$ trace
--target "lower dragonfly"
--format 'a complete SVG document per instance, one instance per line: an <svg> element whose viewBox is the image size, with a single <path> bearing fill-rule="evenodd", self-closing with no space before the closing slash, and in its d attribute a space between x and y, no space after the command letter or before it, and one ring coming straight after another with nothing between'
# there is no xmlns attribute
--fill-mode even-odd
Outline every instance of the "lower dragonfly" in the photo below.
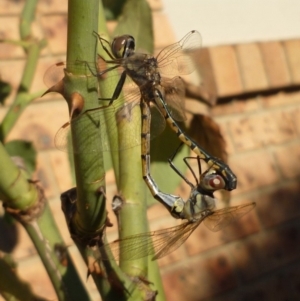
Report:
<svg viewBox="0 0 300 301"><path fill-rule="evenodd" d="M114 69L121 68L122 70L119 81L111 97L100 99L109 101L108 106L113 106L118 99L125 84L126 79L130 79L138 89L139 94L130 91L125 106L127 108L131 105L139 103L141 108L142 133L141 138L142 150L141 148L143 166L142 169L143 177L154 198L163 203L170 205L173 200L168 197L169 195L163 193L158 190L150 174L150 137L153 138L154 134L151 129L151 107L156 108L175 132L180 140L191 148L193 152L207 163L209 167L220 172L224 179L224 189L229 190L235 189L237 181L235 175L225 163L219 159L212 156L198 145L183 132L175 121L173 117L180 120L183 114L182 110L184 98L184 85L182 79L175 75L184 74L189 74L194 70L194 66L188 53L189 52L201 46L201 36L196 30L191 31L178 42L168 46L161 50L156 57L146 54L135 52L135 41L133 37L129 35L120 36L115 38L111 44L107 41L97 34L100 42L104 50L112 60L101 59L107 64L112 66L104 70L93 69L87 62L86 65L94 76L98 78L106 77L109 79L108 73ZM82 118L93 120L94 115L98 117L102 111L98 108L86 111L63 126L56 135L56 143L58 146L66 144L69 125L77 122L81 122ZM95 140L94 137L87 138L86 133L82 133L82 139L92 139L96 143L100 140L103 146L102 150L109 149L108 143L103 142L106 133L116 129L107 129L100 124L99 126L100 138ZM112 109L118 111L124 109L117 105ZM173 79L164 78L165 75L174 76ZM95 149L99 150L99 146Z"/></svg>
<svg viewBox="0 0 300 301"><path fill-rule="evenodd" d="M101 259L106 260L117 259L121 258L126 261L148 256L152 256L152 260L160 259L180 247L188 238L197 227L203 222L208 229L215 232L224 228L233 222L239 219L255 207L255 203L250 203L242 205L215 210L215 204L216 200L213 195L216 190L223 189L225 185L224 177L218 171L210 167L205 172L201 174L200 157L185 157L184 161L193 174L196 185L189 181L173 164L173 160L177 152L177 150L169 161L171 167L191 188L190 198L184 203L179 202L175 196L173 199L173 208L169 211L175 211L178 218L185 220L182 224L172 227L160 230L143 233L126 237L115 241L100 248ZM198 164L199 176L197 177L187 159L196 159ZM110 248L111 252L106 252L106 248Z"/></svg>

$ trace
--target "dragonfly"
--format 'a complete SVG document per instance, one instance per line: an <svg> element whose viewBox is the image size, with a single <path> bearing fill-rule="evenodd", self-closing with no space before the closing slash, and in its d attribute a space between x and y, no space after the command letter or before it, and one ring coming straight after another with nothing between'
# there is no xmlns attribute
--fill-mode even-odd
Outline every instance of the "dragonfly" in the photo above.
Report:
<svg viewBox="0 0 300 301"><path fill-rule="evenodd" d="M184 221L179 225L164 229L134 235L126 237L100 247L101 259L105 260L120 259L127 261L136 259L151 255L153 260L159 259L174 251L182 245L199 225L203 222L208 229L214 232L223 229L231 223L241 218L255 207L255 203L252 203L215 210L217 200L214 197L214 192L225 187L225 182L223 177L218 170L214 170L211 166L201 175L200 157L185 157L184 161L192 173L195 183L190 182L174 165L173 162L176 152L169 161L171 167L191 188L191 192L187 201L174 209L180 212L180 216ZM199 175L197 177L187 159L195 159L198 164ZM106 252L107 248L112 252ZM173 206L177 206L176 201Z"/></svg>
<svg viewBox="0 0 300 301"><path fill-rule="evenodd" d="M152 138L164 128L164 119L181 141L190 147L193 152L207 163L209 167L219 171L225 180L224 190L232 190L236 188L237 180L230 167L221 160L212 156L184 133L178 125L175 119L179 121L185 118L183 113L184 101L184 83L180 75L188 74L194 71L195 67L190 56L190 52L201 47L201 36L198 31L192 30L178 42L170 45L161 50L156 57L148 54L135 52L135 39L129 35L118 36L110 43L95 32L103 49L111 59L100 58L109 67L101 71L101 68L94 68L86 62L84 64L95 78L101 79L105 78L105 83L110 84L109 72L115 69L121 70L118 83L110 97L99 97L103 101L108 101L108 108L96 108L86 111L65 124L57 133L55 139L56 146L60 149L66 148L70 126L80 122L97 120L97 124L98 130L88 135L84 132L77 137L84 143L88 138L94 142L94 151L119 150L118 145L112 145L107 137L118 128L106 128L105 124L100 122L106 118L100 118L109 110L117 114L112 114L114 118L125 113L138 104L141 110L141 134L132 132L127 134L138 137L136 141L141 144L142 170L143 178L154 198L162 203L168 208L175 200L167 194L161 193L151 176L150 169L150 138ZM125 105L118 100L123 90L127 95ZM129 148L135 145L132 138L129 144L124 143L123 148ZM155 124L156 131L152 130L151 124ZM151 121L156 116L156 120Z"/></svg>

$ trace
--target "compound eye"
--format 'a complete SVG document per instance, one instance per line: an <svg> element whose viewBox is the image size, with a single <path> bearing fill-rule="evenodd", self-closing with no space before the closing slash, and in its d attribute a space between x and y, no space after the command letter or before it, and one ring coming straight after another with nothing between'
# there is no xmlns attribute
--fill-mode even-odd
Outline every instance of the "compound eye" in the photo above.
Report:
<svg viewBox="0 0 300 301"><path fill-rule="evenodd" d="M210 170L210 172L203 174L201 178L201 184L200 182L201 187L207 190L213 191L221 189L224 189L226 186L226 184L222 176L221 176L214 171Z"/></svg>
<svg viewBox="0 0 300 301"><path fill-rule="evenodd" d="M133 54L134 53L135 45L135 41L133 37L129 35L125 35L114 38L114 39L111 45L112 52L115 58L125 58Z"/></svg>

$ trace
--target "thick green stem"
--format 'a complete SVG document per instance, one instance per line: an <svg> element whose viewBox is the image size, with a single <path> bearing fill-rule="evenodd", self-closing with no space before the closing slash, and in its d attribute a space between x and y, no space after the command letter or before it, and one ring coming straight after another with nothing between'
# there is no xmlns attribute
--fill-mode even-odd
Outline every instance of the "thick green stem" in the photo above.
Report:
<svg viewBox="0 0 300 301"><path fill-rule="evenodd" d="M19 169L14 163L6 151L2 143L0 141L0 164L1 168L0 177L0 198L5 204L11 208L21 210L26 210L31 206L35 204L38 195L34 184L28 181L28 177L25 172Z"/></svg>
<svg viewBox="0 0 300 301"><path fill-rule="evenodd" d="M66 252L68 259L68 265L65 266L60 263L54 251L54 245L57 244L63 245L63 241L55 224L52 215L44 198L42 190L32 182L28 180L28 176L25 171L20 171L12 161L1 142L0 144L0 163L1 167L0 178L0 193L6 209L9 213L13 214L21 222L31 238L42 260L60 300L68 300L69 294L73 294L72 287L76 282L76 294L85 298L87 295L71 260ZM70 299L75 301L75 298Z"/></svg>
<svg viewBox="0 0 300 301"><path fill-rule="evenodd" d="M67 248L65 245L53 218L52 213L47 203L46 204L42 217L38 218L37 221L23 224L25 228L32 240L51 280L59 300L90 300L89 297L81 280L68 253ZM61 262L59 257L55 251L55 246L61 246L61 256L66 258Z"/></svg>
<svg viewBox="0 0 300 301"><path fill-rule="evenodd" d="M104 224L106 218L105 201L98 192L104 185L104 177L105 173L103 159L103 154L99 151L95 150L93 143L88 137L96 137L99 130L96 125L99 120L79 117L80 122L73 122L72 127L73 149L77 151L74 156L74 160L77 188L77 211L73 221L77 231L83 235L99 230ZM89 1L75 0L69 0L68 32L67 51L67 62L82 61L86 61L90 62L95 60L96 39L92 32L98 27L98 0ZM98 106L97 81L90 81L91 77L82 74L82 69L76 69L73 64L68 64L64 84L64 96L68 102L70 110L74 109L74 100L76 96L83 104L83 108L81 112ZM85 138L81 135L87 136L85 143L79 143Z"/></svg>

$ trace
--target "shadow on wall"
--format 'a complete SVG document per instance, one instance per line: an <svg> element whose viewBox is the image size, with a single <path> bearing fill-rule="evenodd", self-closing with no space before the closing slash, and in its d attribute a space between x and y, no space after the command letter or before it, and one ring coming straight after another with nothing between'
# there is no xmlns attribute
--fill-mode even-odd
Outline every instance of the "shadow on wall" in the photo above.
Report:
<svg viewBox="0 0 300 301"><path fill-rule="evenodd" d="M210 250L194 257L188 267L182 265L171 272L164 275L164 283L168 301L246 301L261 300L265 301L288 300L300 300L300 183L286 185L273 192L265 193L253 201L257 202L256 211L261 230L256 232L248 233L249 236L240 239L243 231L243 225L247 220L241 221L223 230L221 236L223 244ZM198 244L205 244L208 239L198 240Z"/></svg>

